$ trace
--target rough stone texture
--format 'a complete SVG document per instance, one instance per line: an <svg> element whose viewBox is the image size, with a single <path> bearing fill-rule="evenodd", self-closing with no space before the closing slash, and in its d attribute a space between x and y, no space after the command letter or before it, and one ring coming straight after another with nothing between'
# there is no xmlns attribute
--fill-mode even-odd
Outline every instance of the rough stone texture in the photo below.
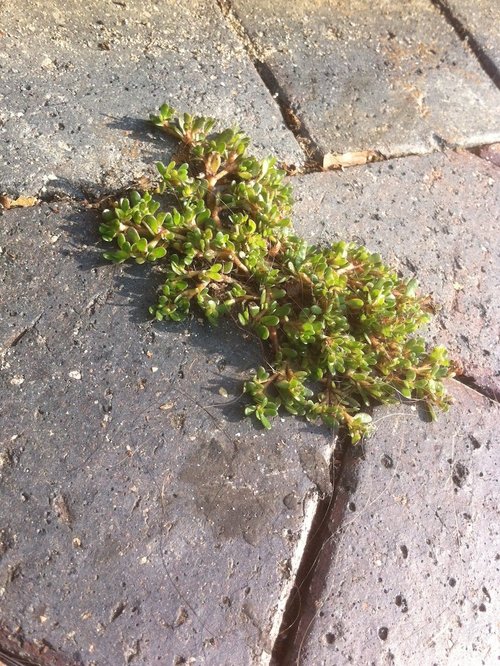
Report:
<svg viewBox="0 0 500 666"><path fill-rule="evenodd" d="M0 180L0 192L34 194L44 189L79 195L82 191L96 193L126 186L143 176L153 174L155 161L168 159L172 152L172 142L152 134L145 120L166 100L183 111L217 117L223 127L239 123L253 138L259 152L279 150L281 158L293 163L301 162L303 155L292 134L284 127L280 111L256 72L241 44L234 38L216 4L207 0L179 3L172 0L115 2L111 0L30 2L29 10L13 0L1 3L0 68L0 160L3 164Z"/></svg>
<svg viewBox="0 0 500 666"><path fill-rule="evenodd" d="M473 35L484 51L495 64L498 69L500 69L500 36L498 28L500 24L500 4L495 0L445 0L445 4L449 7L453 15L458 18L461 22Z"/></svg>
<svg viewBox="0 0 500 666"><path fill-rule="evenodd" d="M499 452L495 442L499 413L498 406L457 382L449 382L457 404L434 424L425 423L412 406L376 410L377 433L366 445L364 458L356 467L348 466L341 478L339 503L347 504L342 527L332 536L333 546L321 562L318 574L323 590L314 607L314 616L303 629L300 656L295 652L286 663L322 666L356 664L369 664L403 666L462 664L487 666L498 662L497 622L500 611L498 596L500 581L498 556L493 545L499 538L498 492Z"/></svg>
<svg viewBox="0 0 500 666"><path fill-rule="evenodd" d="M406 276L416 275L424 292L432 293L439 310L429 329L428 338L436 343L445 344L466 375L491 392L500 392L500 348L499 343L500 309L498 298L500 267L499 247L500 171L492 164L469 153L449 153L395 160L347 170L342 173L311 174L294 180L295 210L298 229L312 240L322 242L343 239L354 240L379 253Z"/></svg>
<svg viewBox="0 0 500 666"><path fill-rule="evenodd" d="M0 223L2 328L0 463L0 624L31 640L44 640L76 663L103 665L197 663L220 665L268 663L268 652L279 626L280 610L290 589L317 498L317 485L328 491L331 434L291 418L283 419L269 435L242 417L241 384L245 372L261 360L260 348L227 325L214 332L196 320L181 325L148 323L147 305L153 301L155 278L146 267L115 268L101 261L93 212L44 204L36 208L4 212ZM218 394L222 385L230 397Z"/></svg>
<svg viewBox="0 0 500 666"><path fill-rule="evenodd" d="M260 58L268 65L292 107L323 153L368 150L377 150L387 155L427 152L446 142L463 146L492 142L500 138L500 126L497 110L500 103L500 95L475 58L429 0L413 0L403 3L386 0L377 3L376 10L370 0L315 1L259 0L250 4L244 0L231 0L235 13L244 26Z"/></svg>

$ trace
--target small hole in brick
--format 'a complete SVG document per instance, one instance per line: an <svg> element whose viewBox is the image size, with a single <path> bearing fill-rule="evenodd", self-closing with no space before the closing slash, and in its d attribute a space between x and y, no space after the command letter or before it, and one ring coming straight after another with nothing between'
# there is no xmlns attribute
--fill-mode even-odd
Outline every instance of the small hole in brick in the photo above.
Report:
<svg viewBox="0 0 500 666"><path fill-rule="evenodd" d="M333 644L335 641L335 635L332 633L330 632L325 635L325 640L327 644Z"/></svg>
<svg viewBox="0 0 500 666"><path fill-rule="evenodd" d="M378 631L378 635L380 639L384 641L387 639L388 635L388 628L386 627L380 627Z"/></svg>
<svg viewBox="0 0 500 666"><path fill-rule="evenodd" d="M387 469L391 469L394 465L393 460L391 456L387 454L384 454L381 459L381 462L383 466Z"/></svg>
<svg viewBox="0 0 500 666"><path fill-rule="evenodd" d="M353 512L356 511L356 504L354 502L350 502L348 505L349 510Z"/></svg>
<svg viewBox="0 0 500 666"><path fill-rule="evenodd" d="M452 577L450 577L448 581L449 585L452 587L454 587L456 584L456 579Z"/></svg>
<svg viewBox="0 0 500 666"><path fill-rule="evenodd" d="M481 603L479 606L479 611L482 612L486 612L486 607L484 603Z"/></svg>

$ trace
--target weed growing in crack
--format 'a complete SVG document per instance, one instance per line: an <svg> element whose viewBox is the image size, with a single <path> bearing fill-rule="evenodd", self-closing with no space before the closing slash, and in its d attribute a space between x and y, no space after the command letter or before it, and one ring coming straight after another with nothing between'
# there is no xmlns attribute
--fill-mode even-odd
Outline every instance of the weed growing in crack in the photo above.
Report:
<svg viewBox="0 0 500 666"><path fill-rule="evenodd" d="M165 279L157 304L150 312L158 319L183 320L197 307L213 325L222 317L230 315L268 344L269 356L267 369L262 366L244 385L251 402L244 413L253 415L268 429L281 407L290 413L337 427L346 426L354 443L371 430L371 418L367 411L375 403L395 403L403 397L424 400L430 407L447 408L450 400L444 389L442 379L453 375L444 347L427 350L423 339L413 333L430 319L430 298L418 295L415 279L402 279L375 254L361 246L341 241L325 248L311 245L294 234L290 218L292 208L291 187L284 182L285 172L277 168L275 158L258 159L248 154L249 138L236 128L212 134L214 119L178 114L166 104L151 119L153 124L182 142L186 162L157 163L162 181L155 195L165 195L173 204L164 206L149 192L132 192L104 213L100 231L103 239L117 245L103 256L117 264L133 258L138 263L162 261Z"/></svg>

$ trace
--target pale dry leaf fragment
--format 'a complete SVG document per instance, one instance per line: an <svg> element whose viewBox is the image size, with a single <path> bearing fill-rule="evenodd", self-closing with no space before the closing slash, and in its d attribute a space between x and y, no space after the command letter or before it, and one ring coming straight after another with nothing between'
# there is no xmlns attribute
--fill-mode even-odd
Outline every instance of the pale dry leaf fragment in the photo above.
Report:
<svg viewBox="0 0 500 666"><path fill-rule="evenodd" d="M35 197L21 196L16 199L11 199L10 197L3 195L5 196L0 196L0 204L3 208L8 209L18 207L32 207L38 203L38 199Z"/></svg>
<svg viewBox="0 0 500 666"><path fill-rule="evenodd" d="M338 153L326 153L323 159L323 169L327 170L330 169L339 169L345 167L362 165L376 160L379 156L377 152L367 150L361 151L347 152L342 154Z"/></svg>

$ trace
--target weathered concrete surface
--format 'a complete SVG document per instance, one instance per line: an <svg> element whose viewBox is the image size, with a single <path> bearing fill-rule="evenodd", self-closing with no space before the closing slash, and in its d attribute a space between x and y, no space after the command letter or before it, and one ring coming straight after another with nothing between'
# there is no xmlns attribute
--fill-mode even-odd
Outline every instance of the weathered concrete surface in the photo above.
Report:
<svg viewBox="0 0 500 666"><path fill-rule="evenodd" d="M155 279L146 267L114 268L100 259L93 213L75 208L43 204L37 208L4 212L0 223L2 328L0 464L0 624L29 640L45 641L75 663L91 665L204 663L215 665L266 664L317 501L317 485L328 491L332 435L292 418L283 419L269 435L242 417L241 383L246 371L261 361L260 348L227 326L214 332L196 320L180 325L148 323L147 307L153 300ZM225 386L228 399L217 391Z"/></svg>
<svg viewBox="0 0 500 666"><path fill-rule="evenodd" d="M245 0L231 0L236 16L242 23L260 59L268 65L291 105L323 153L368 150L377 150L387 155L427 152L446 142L463 146L493 142L500 137L498 110L500 95L475 58L429 0L411 0L403 4L386 0L375 5L369 0L316 1L260 0L250 3Z"/></svg>
<svg viewBox="0 0 500 666"><path fill-rule="evenodd" d="M284 127L280 111L249 60L243 47L233 36L216 4L207 0L179 3L172 0L119 2L95 0L83 3L76 0L32 1L28 7L12 0L1 3L0 68L0 159L2 166L0 189L12 194L35 194L44 188L76 194L89 191L96 193L123 187L144 176L154 174L154 161L170 159L173 143L153 134L145 121L165 100L183 111L219 118L221 128L239 123L252 137L259 152L273 152L279 148L281 158L296 164L304 157L292 134Z"/></svg>
<svg viewBox="0 0 500 666"><path fill-rule="evenodd" d="M303 611L297 644L285 663L320 666L364 664L403 666L464 664L468 666L491 665L497 662L500 575L495 547L499 536L498 485L499 451L495 441L500 413L498 406L457 382L449 382L456 404L434 424L425 423L414 406L376 409L377 433L366 443L364 459L347 466L340 480L339 504L347 505L343 523L325 547L316 575L316 584L322 587L321 597Z"/></svg>
<svg viewBox="0 0 500 666"><path fill-rule="evenodd" d="M464 27L470 31L481 47L494 63L500 71L500 34L498 28L500 24L500 4L494 0L444 0L444 4L449 7L453 15L460 20Z"/></svg>
<svg viewBox="0 0 500 666"><path fill-rule="evenodd" d="M500 256L498 241L500 234L500 171L491 163L468 153L449 153L414 157L349 169L341 173L312 174L293 180L296 204L294 211L298 229L312 240L322 242L343 239L353 240L381 253L385 260L407 276L416 275L424 292L431 293L439 309L426 335L434 343L445 344L465 374L490 392L500 394L500 310L499 299Z"/></svg>

